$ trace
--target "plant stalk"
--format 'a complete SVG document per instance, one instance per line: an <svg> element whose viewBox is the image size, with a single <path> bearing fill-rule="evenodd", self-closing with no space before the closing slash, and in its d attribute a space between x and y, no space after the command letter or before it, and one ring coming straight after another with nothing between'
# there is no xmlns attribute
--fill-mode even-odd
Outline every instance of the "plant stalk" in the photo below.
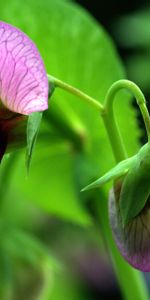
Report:
<svg viewBox="0 0 150 300"><path fill-rule="evenodd" d="M114 116L113 107L113 103L116 92L123 88L130 90L132 92L136 99L142 114L147 132L148 138L149 140L150 136L150 120L146 105L144 96L138 87L134 83L127 80L120 80L114 83L110 88L106 96L104 107L101 103L77 89L52 76L48 75L48 79L56 86L78 97L83 100L89 104L99 112L103 119L108 135L116 162L118 162L127 158L126 152L121 135ZM149 298L148 292L142 274L138 271L134 269L123 259L118 250L113 239L109 223L108 216L108 203L105 198L103 199L99 199L99 195L95 199L95 210L98 214L98 218L102 226L107 245L118 281L121 290L123 295L123 300L148 300Z"/></svg>

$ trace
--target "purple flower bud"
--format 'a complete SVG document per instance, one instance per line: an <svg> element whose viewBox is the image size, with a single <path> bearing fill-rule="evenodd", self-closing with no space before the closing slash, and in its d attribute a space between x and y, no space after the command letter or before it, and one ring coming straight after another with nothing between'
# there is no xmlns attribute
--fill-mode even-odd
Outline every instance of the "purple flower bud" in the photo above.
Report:
<svg viewBox="0 0 150 300"><path fill-rule="evenodd" d="M0 22L0 93L1 105L8 109L9 111L25 115L29 115L33 112L46 110L48 107L48 81L45 69L40 55L36 47L32 41L22 32L18 29L11 25L7 24L3 22ZM0 118L2 114L1 112Z"/></svg>
<svg viewBox="0 0 150 300"><path fill-rule="evenodd" d="M121 253L126 260L134 267L142 271L146 272L150 272L150 203L149 198L146 204L140 213L135 217L126 225L124 226L122 222L121 215L119 207L119 200L122 184L118 182L115 186L115 188L110 191L109 204L109 210L110 222L115 240L118 247Z"/></svg>

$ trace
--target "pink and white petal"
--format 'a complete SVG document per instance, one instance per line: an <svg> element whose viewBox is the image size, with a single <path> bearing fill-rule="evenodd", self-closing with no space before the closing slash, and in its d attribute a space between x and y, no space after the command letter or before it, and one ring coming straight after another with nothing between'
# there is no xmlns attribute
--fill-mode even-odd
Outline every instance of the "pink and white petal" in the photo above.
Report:
<svg viewBox="0 0 150 300"><path fill-rule="evenodd" d="M46 110L48 107L48 81L45 68L41 57L36 47L32 41L22 32L18 29L11 25L7 24L3 22L0 22L0 98L2 102L10 111L18 113L27 115L33 112Z"/></svg>
<svg viewBox="0 0 150 300"><path fill-rule="evenodd" d="M120 212L118 202L115 196L113 188L110 192L109 201L109 215L110 223L115 240L119 250L124 258L135 268L141 271L146 272L150 272L150 201L148 198L148 201L141 213L131 221L127 224L129 225L123 226Z"/></svg>

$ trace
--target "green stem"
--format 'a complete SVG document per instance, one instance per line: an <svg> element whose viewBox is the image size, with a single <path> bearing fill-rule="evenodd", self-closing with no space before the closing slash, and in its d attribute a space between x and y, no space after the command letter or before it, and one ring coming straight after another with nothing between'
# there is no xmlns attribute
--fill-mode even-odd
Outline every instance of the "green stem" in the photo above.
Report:
<svg viewBox="0 0 150 300"><path fill-rule="evenodd" d="M101 223L108 248L110 252L112 261L117 278L125 300L130 300L134 299L139 300L148 300L149 298L148 291L145 284L144 279L141 273L133 268L127 263L125 261L120 254L114 242L110 228L107 211L108 211L108 204L104 196L104 199L101 199L101 203L98 198L96 201L97 205L96 206L98 214L98 217ZM118 127L115 118L113 110L113 103L116 94L120 89L125 88L132 92L138 104L142 114L148 137L148 141L150 138L150 119L148 111L146 105L144 96L141 91L134 83L127 80L119 80L112 85L108 91L105 100L104 110L101 114L107 131L112 148L116 162L118 162L127 158L127 156L123 141Z"/></svg>
<svg viewBox="0 0 150 300"><path fill-rule="evenodd" d="M49 82L53 83L55 86L60 88L78 97L87 103L88 103L93 107L100 112L103 111L103 105L98 101L88 95L84 93L78 89L62 81L61 80L54 77L50 75L47 75Z"/></svg>
<svg viewBox="0 0 150 300"><path fill-rule="evenodd" d="M49 81L53 83L57 87L64 89L72 94L77 96L88 103L98 111L101 115L103 119L109 138L116 161L118 162L125 159L127 156L123 142L114 116L113 109L113 103L115 95L117 91L123 88L129 89L134 95L140 108L145 124L148 136L150 139L150 120L148 112L146 106L144 97L142 93L138 87L133 83L127 80L122 80L118 81L112 85L107 94L105 100L105 104L104 106L96 100L73 87L54 77L48 75ZM99 201L99 195L95 197L95 210L98 214L98 219L101 223L106 241L111 257L114 268L120 287L122 291L124 300L148 300L149 298L147 290L142 274L138 271L134 269L127 263L125 261L120 254L114 242L111 231L108 219L108 204L105 197Z"/></svg>
<svg viewBox="0 0 150 300"><path fill-rule="evenodd" d="M122 139L120 132L120 131L116 122L113 112L109 111L110 110L105 109L101 115L103 119L104 124L109 138L109 141L111 145L112 151L114 155L115 159L117 163L127 158L127 155L123 140Z"/></svg>

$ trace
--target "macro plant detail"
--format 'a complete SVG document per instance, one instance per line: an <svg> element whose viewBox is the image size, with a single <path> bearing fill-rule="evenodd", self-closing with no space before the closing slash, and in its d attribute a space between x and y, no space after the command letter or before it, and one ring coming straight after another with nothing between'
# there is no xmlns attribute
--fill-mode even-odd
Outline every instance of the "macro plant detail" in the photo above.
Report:
<svg viewBox="0 0 150 300"><path fill-rule="evenodd" d="M27 115L37 111L42 111L48 108L47 100L48 94L48 83L45 70L42 59L36 47L32 41L22 32L18 29L10 25L0 21L0 59L1 63L0 67L1 81L1 90L0 94L1 102L2 107L6 108L10 111L16 113Z"/></svg>
<svg viewBox="0 0 150 300"><path fill-rule="evenodd" d="M114 186L109 195L109 210L110 222L116 242L122 254L129 263L139 270L149 272L150 268L149 263L149 255L150 251L149 240L149 207L150 185L149 183L150 179L150 162L149 157L150 147L149 142L144 145L136 155L130 158L123 160L102 177L83 189L83 191L99 187L111 180L113 180ZM127 81L120 81L121 88L125 86L130 89L131 88L134 93L136 98L145 122L145 128L146 126L149 141L150 119L145 104L145 100L142 94L134 84ZM119 83L115 83L110 89L106 97L106 105L112 105L113 98L118 88ZM124 148L121 141L120 145L122 149ZM113 118L112 123L115 122Z"/></svg>
<svg viewBox="0 0 150 300"><path fill-rule="evenodd" d="M121 178L116 180L114 184L114 189L111 190L109 198L109 207L110 221L116 242L122 254L127 260L131 265L140 270L148 273L150 269L149 262L150 249L149 242L150 227L149 222L150 222L149 215L149 199L150 193L149 176L150 172L149 153L150 148L149 143L143 147L135 157L133 157L131 164L128 170L126 175Z"/></svg>
<svg viewBox="0 0 150 300"><path fill-rule="evenodd" d="M1 135L0 158L2 158L8 145L12 143L11 138L13 130L21 126L21 122L24 122L25 118L24 116L32 114L34 112L42 111L48 108L48 82L43 62L41 57L35 45L25 34L15 27L4 22L0 22L0 100L1 98L0 107L0 129Z"/></svg>
<svg viewBox="0 0 150 300"><path fill-rule="evenodd" d="M114 186L110 193L109 200L109 208L110 222L116 243L123 257L134 267L142 271L148 272L150 271L149 258L150 249L149 242L149 215L150 177L150 161L149 157L150 149L149 141L150 135L150 117L146 106L146 102L144 96L138 87L134 83L127 80L121 80L116 82L111 86L106 95L104 106L96 100L54 77L48 76L50 82L56 87L61 88L78 96L99 111L103 119L116 161L117 162L122 161L104 176L82 189L82 191L100 187L105 183L111 180L114 180ZM144 145L136 155L130 158L126 159L126 151L114 116L113 107L113 101L117 92L123 88L128 88L134 95L141 111L147 132L148 138L148 143Z"/></svg>
<svg viewBox="0 0 150 300"><path fill-rule="evenodd" d="M150 247L149 243L150 231L150 207L149 203L150 195L150 118L144 95L136 84L125 78L119 66L113 47L110 41L105 40L105 33L98 29L98 25L83 12L78 14L78 9L67 1L58 1L49 4L54 14L51 14L50 27L42 10L39 19L43 20L37 29L33 30L33 39L39 41L39 50L29 37L33 27L24 27L28 35L21 31L16 21L16 26L0 21L0 158L1 162L0 179L1 216L0 221L1 242L0 249L0 269L5 270L9 265L9 258L14 262L18 257L41 272L42 282L36 299L41 300L60 299L62 290L57 287L55 293L51 297L52 283L51 278L53 270L56 277L62 272L63 266L59 266L59 258L55 260L55 249L51 255L51 243L45 248L45 235L41 243L39 238L34 237L33 233L29 234L25 232L24 228L17 225L3 215L4 200L10 197L16 187L20 200L28 198L40 204L47 214L62 215L69 219L75 215L74 220L82 226L89 227L100 229L97 239L107 248L124 300L149 300L148 292L141 272L150 272ZM147 143L140 148L138 143L126 147L126 142L131 140L129 133L122 134L122 125L116 119L123 115L123 127L130 129L130 120L134 123L135 115L130 114L130 99L127 90L135 98L144 123L147 135ZM2 300L13 300L13 292L11 277L7 271L0 287L0 296ZM26 158L25 163L28 175L26 181L22 180L23 173L22 169L23 165L18 153L24 153L21 147L26 147ZM69 38L73 37L73 41L78 40L78 34L82 42L73 49L67 47ZM35 231L45 219L34 217L35 211L29 223L36 220ZM48 220L42 230L49 234L51 224ZM86 47L82 44L87 27L89 31L89 38L85 38ZM80 26L74 31L72 24L82 24L80 36ZM104 77L110 75L111 68L115 72L108 80ZM54 29L57 19L58 37ZM95 51L96 47L101 49L101 56ZM31 160L33 152L33 163L29 174ZM104 72L99 68L104 61ZM100 84L97 77L99 71L101 75ZM119 109L113 106L115 98ZM102 174L105 169L104 175L97 180L98 174ZM106 183L111 183L110 192ZM137 131L131 128L131 134ZM138 138L133 135L133 142ZM109 62L109 54L113 55ZM75 204L71 205L72 197ZM119 95L123 103L119 102ZM132 281L132 288L128 287ZM35 150L36 139L38 144ZM46 196L46 184L48 192ZM59 23L59 12L61 16ZM126 93L121 94L120 90ZM51 103L49 107L49 98Z"/></svg>
<svg viewBox="0 0 150 300"><path fill-rule="evenodd" d="M149 154L150 148L149 144L145 144L138 154L128 159L124 160L102 177L83 190L100 187L112 179L114 183L109 195L109 215L111 227L118 247L121 253L129 263L138 269L145 272L149 272L150 267L149 264L149 255L150 251L149 242L149 197L150 193L149 178L150 171Z"/></svg>

